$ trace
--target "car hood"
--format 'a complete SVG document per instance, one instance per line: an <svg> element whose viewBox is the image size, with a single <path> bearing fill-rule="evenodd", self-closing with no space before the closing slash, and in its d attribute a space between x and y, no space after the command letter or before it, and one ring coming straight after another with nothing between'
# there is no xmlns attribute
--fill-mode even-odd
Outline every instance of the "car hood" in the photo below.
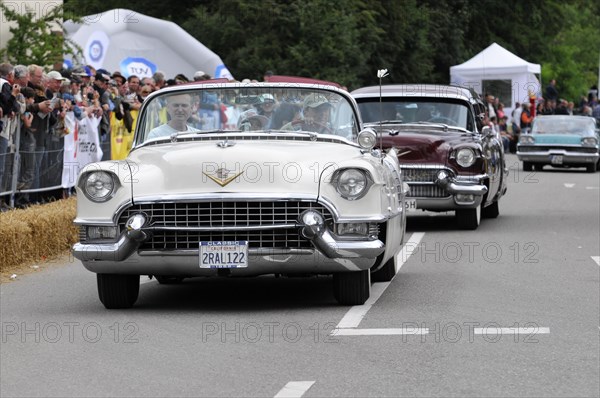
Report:
<svg viewBox="0 0 600 398"><path fill-rule="evenodd" d="M318 197L320 175L324 169L354 159L357 164L362 156L359 148L347 144L303 141L251 140L238 140L233 147L220 148L215 144L219 141L209 142L183 142L154 145L138 148L131 152L128 158L132 171L132 194L134 198L151 197L163 197L170 195L224 194L234 193L249 194L277 194L309 196Z"/></svg>
<svg viewBox="0 0 600 398"><path fill-rule="evenodd" d="M417 163L421 162L434 163L446 163L451 152L455 149L465 147L478 148L478 138L465 134L449 133L416 133L401 131L398 134L393 136L388 133L383 133L383 144L384 148L393 147L397 148L400 163Z"/></svg>
<svg viewBox="0 0 600 398"><path fill-rule="evenodd" d="M578 135L568 134L532 134L536 144L560 144L577 145L581 145L582 136Z"/></svg>

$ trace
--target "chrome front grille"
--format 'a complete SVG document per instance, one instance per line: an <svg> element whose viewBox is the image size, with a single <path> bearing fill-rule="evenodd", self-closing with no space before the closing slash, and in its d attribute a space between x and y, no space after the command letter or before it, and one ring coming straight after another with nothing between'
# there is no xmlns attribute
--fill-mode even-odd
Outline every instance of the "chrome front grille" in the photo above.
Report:
<svg viewBox="0 0 600 398"><path fill-rule="evenodd" d="M154 232L151 238L143 243L140 249L145 250L170 250L199 249L199 241L248 241L249 248L297 249L308 249L313 247L311 243L300 235L298 228L272 230L216 232L203 231L159 230Z"/></svg>
<svg viewBox="0 0 600 398"><path fill-rule="evenodd" d="M558 146L545 146L541 145L531 146L525 146L521 145L518 149L519 152L544 152L556 150L577 153L597 153L597 149L594 147L582 147L584 146L579 147L565 146L564 147Z"/></svg>
<svg viewBox="0 0 600 398"><path fill-rule="evenodd" d="M443 169L434 169L412 168L401 168L404 176L404 181L408 183L413 182L429 182L433 183L434 182L438 172Z"/></svg>
<svg viewBox="0 0 600 398"><path fill-rule="evenodd" d="M410 184L410 191L407 197L416 197L439 198L444 198L450 196L445 190L441 188L436 185L420 185Z"/></svg>
<svg viewBox="0 0 600 398"><path fill-rule="evenodd" d="M412 198L445 198L451 195L434 183L437 178L437 175L440 170L444 170L451 174L451 172L447 169L441 167L439 168L402 168L404 179L404 181L409 184L410 190L407 197Z"/></svg>
<svg viewBox="0 0 600 398"><path fill-rule="evenodd" d="M306 248L311 247L310 243L300 236L299 229L295 226L300 215L306 210L312 209L321 212L328 224L334 222L331 213L323 206L315 202L303 201L224 201L222 202L200 202L154 203L134 205L124 210L117 221L122 232L128 218L137 213L144 213L149 219L149 225L153 230L152 238L144 242L140 249L162 250L167 249L197 249L199 241L248 240L250 248Z"/></svg>

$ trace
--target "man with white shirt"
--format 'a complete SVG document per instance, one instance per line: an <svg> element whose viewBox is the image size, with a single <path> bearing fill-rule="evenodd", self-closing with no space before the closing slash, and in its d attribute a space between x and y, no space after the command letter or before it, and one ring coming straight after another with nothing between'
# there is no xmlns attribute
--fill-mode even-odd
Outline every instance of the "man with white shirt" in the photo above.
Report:
<svg viewBox="0 0 600 398"><path fill-rule="evenodd" d="M169 136L174 133L185 132L197 132L198 130L187 124L188 120L192 114L192 97L188 94L177 94L166 97L166 107L170 120L166 123L151 130L148 134L147 139Z"/></svg>

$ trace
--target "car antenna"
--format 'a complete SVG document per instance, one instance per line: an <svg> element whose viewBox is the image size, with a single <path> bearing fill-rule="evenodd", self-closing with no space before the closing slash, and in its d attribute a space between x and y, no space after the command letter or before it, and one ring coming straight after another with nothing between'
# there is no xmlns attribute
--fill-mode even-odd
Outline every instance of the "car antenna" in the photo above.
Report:
<svg viewBox="0 0 600 398"><path fill-rule="evenodd" d="M382 103L382 80L383 78L388 76L389 75L387 69L382 69L377 71L377 76L379 79L379 88L380 116L379 121L380 127L378 132L380 145L380 150L383 154L382 133L382 122L383 118ZM381 157L382 161L383 163L383 157Z"/></svg>

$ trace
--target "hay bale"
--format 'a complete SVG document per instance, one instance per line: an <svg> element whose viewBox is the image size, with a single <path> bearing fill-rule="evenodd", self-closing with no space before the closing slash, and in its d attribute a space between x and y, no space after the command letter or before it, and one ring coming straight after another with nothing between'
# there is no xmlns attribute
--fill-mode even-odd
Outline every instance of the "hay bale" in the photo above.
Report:
<svg viewBox="0 0 600 398"><path fill-rule="evenodd" d="M68 251L74 243L78 241L78 228L72 224L76 214L76 198L70 198L65 200L61 200L47 204L33 206L20 210L15 210L0 214L0 266L0 272L4 273L20 266L27 266L33 262L44 261L61 255Z"/></svg>
<svg viewBox="0 0 600 398"><path fill-rule="evenodd" d="M0 215L0 272L6 272L16 266L33 260L31 253L23 247L31 239L31 229L28 224L22 221L16 216L15 212L11 211Z"/></svg>

